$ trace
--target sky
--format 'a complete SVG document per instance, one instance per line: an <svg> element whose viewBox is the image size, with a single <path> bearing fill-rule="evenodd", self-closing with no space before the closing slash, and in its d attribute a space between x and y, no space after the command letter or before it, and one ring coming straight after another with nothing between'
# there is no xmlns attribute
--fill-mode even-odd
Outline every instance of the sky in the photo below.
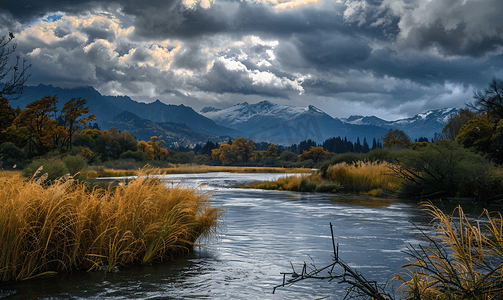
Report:
<svg viewBox="0 0 503 300"><path fill-rule="evenodd" d="M91 85L104 95L127 95L138 101L150 102L158 99L167 104L184 104L198 111L206 106L225 108L241 102L255 103L264 100L287 105L302 106L313 105L335 117L347 117L351 115L377 116L387 120L409 117L428 110L449 107L462 107L473 100L473 93L487 87L492 78L503 78L503 0L178 0L137 0L95 1L53 0L0 1L0 35L14 34L18 52L32 64L28 85L49 84L65 88Z"/></svg>

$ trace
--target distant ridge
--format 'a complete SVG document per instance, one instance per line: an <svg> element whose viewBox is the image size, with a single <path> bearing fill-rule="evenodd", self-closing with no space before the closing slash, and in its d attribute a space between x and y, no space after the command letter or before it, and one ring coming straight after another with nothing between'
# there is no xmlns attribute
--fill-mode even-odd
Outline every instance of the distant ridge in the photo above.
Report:
<svg viewBox="0 0 503 300"><path fill-rule="evenodd" d="M278 104L266 100L254 104L240 103L225 109L219 109L212 107L204 107L199 114L190 107L183 105L167 105L158 100L151 103L136 102L127 96L104 96L90 86L67 89L41 84L37 86L26 86L21 98L10 102L11 106L23 108L28 104L49 95L59 97L59 109L70 99L81 97L86 100L91 112L97 115L97 122L103 130L113 126L123 126L121 130L134 131L138 137L148 137L161 134L171 141L178 139L183 143L193 144L194 141L206 138L216 140L221 139L243 137L252 139L257 142L261 141L284 145L296 144L309 139L320 143L327 139L339 136L354 141L366 138L368 143L383 136L391 129L401 129L413 140L423 137L432 138L435 132L441 132L450 115L459 111L456 107L429 111L410 118L393 121L386 121L374 116L352 116L340 119L334 118L312 105L300 107Z"/></svg>
<svg viewBox="0 0 503 300"><path fill-rule="evenodd" d="M153 122L149 120L140 118L140 117L128 111L123 111L112 119L108 121L108 124L117 128L122 131L126 131L131 133L138 139L148 141L153 136L157 136L159 140L164 140L168 146L193 146L200 143L204 143L208 141L221 142L229 139L224 137L214 137L204 134L202 134L190 128L186 124L167 122Z"/></svg>
<svg viewBox="0 0 503 300"><path fill-rule="evenodd" d="M59 100L58 105L60 109L69 99L81 97L86 100L91 113L95 114L97 118L96 122L101 126L99 127L106 129L112 126L108 122L121 112L126 111L134 112L138 117L160 123L164 122L181 123L198 132L211 136L227 136L238 137L243 134L233 129L223 127L217 124L212 120L196 112L192 108L182 105L167 105L158 100L151 103L143 103L135 101L127 96L103 96L91 86L66 89L41 84L37 86L26 86L20 99L12 101L10 106L24 108L28 104L36 100L38 100L48 95L53 96L58 96Z"/></svg>
<svg viewBox="0 0 503 300"><path fill-rule="evenodd" d="M459 112L460 108L443 108L445 109L431 110L424 113L415 115L414 117L392 121L386 121L374 116L369 117L357 116L351 116L345 119L340 119L343 121L351 124L366 125L373 125L382 127L402 130L413 140L422 137L432 138L436 132L440 133L447 122L450 115Z"/></svg>

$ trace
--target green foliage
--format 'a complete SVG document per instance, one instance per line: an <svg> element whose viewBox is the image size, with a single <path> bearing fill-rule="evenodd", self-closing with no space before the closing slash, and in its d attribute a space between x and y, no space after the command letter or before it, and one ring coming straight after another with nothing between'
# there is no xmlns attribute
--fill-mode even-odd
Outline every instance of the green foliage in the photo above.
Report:
<svg viewBox="0 0 503 300"><path fill-rule="evenodd" d="M396 152L389 151L391 150L378 148L367 153L362 156L363 160L372 161L370 162L381 161L386 161L390 162L394 160L394 153Z"/></svg>
<svg viewBox="0 0 503 300"><path fill-rule="evenodd" d="M12 143L7 142L0 145L0 159L2 163L1 167L6 168L11 168L16 165L21 168L23 167L26 156L24 152Z"/></svg>
<svg viewBox="0 0 503 300"><path fill-rule="evenodd" d="M133 159L116 159L118 160L114 160L108 161L104 163L104 167L108 169L121 170L136 170L144 167L146 163L145 162L137 161Z"/></svg>
<svg viewBox="0 0 503 300"><path fill-rule="evenodd" d="M317 185L315 190L316 192L325 193L334 193L342 189L343 188L339 183L335 182L324 182L324 183Z"/></svg>
<svg viewBox="0 0 503 300"><path fill-rule="evenodd" d="M62 159L63 162L66 167L69 171L72 176L80 172L86 168L87 164L85 159L80 156L76 155L74 156L67 156Z"/></svg>
<svg viewBox="0 0 503 300"><path fill-rule="evenodd" d="M145 153L139 150L138 151L134 151L128 150L128 151L121 154L120 157L122 159L132 159L139 162L145 161L148 159Z"/></svg>
<svg viewBox="0 0 503 300"><path fill-rule="evenodd" d="M306 178L302 178L299 186L297 191L302 192L311 192L315 191L316 187L316 183L310 181Z"/></svg>
<svg viewBox="0 0 503 300"><path fill-rule="evenodd" d="M483 175L490 165L487 159L469 149L462 147L459 143L448 140L442 140L428 145L415 151L404 152L401 158L398 159L399 164L394 165L392 169L394 173L405 180L400 192L401 197L413 197L446 196L457 197L474 196L475 189L461 193L460 187L469 185L475 188Z"/></svg>
<svg viewBox="0 0 503 300"><path fill-rule="evenodd" d="M35 174L36 179L40 177L47 173L47 180L53 181L69 173L69 171L65 165L61 160L57 159L45 159L37 159L31 162L23 171L23 176L32 178ZM37 170L41 167L43 167L41 171L36 174Z"/></svg>
<svg viewBox="0 0 503 300"><path fill-rule="evenodd" d="M284 161L293 162L297 161L298 157L299 156L295 153L287 150L285 151L283 151L280 155L280 160Z"/></svg>

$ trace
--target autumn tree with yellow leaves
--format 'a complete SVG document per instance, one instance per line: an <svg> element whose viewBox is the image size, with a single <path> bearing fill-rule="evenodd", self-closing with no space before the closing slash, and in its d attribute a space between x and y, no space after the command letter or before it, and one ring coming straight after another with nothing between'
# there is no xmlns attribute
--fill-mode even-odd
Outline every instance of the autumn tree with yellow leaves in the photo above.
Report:
<svg viewBox="0 0 503 300"><path fill-rule="evenodd" d="M390 147L407 148L411 144L410 140L405 133L401 130L395 129L397 130L390 130L383 138L382 136L383 145L386 147Z"/></svg>
<svg viewBox="0 0 503 300"><path fill-rule="evenodd" d="M309 150L307 152L305 149L301 155L304 158L308 159L312 159L314 163L316 163L321 160L327 157L327 156L329 152L325 150L324 149L323 147L319 146L317 147L311 146Z"/></svg>

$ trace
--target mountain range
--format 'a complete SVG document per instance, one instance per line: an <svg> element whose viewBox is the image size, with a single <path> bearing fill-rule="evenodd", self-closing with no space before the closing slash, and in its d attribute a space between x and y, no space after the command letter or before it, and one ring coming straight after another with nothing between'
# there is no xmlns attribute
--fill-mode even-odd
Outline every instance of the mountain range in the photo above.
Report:
<svg viewBox="0 0 503 300"><path fill-rule="evenodd" d="M397 129L402 130L413 140L423 137L432 138L435 132L441 132L450 114L458 112L457 108L449 108L431 111L410 118L393 121L388 121L375 117L352 116L344 119L333 118L319 109L311 105L305 108L276 104L266 100L255 104L240 103L226 109L218 109L211 107L206 107L201 110L201 114L213 120L218 124L236 129L246 133L252 138L269 142L288 145L309 139L320 142L332 137L346 137L354 142L357 138L377 139L382 137L391 129Z"/></svg>
<svg viewBox="0 0 503 300"><path fill-rule="evenodd" d="M284 145L289 145L310 139L319 143L329 138L340 136L353 141L365 138L370 141L374 138L379 139L391 129L402 129L412 140L422 137L432 138L435 132L441 132L450 115L459 109L451 108L429 111L410 118L393 121L388 121L372 116L351 116L347 118L334 118L312 105L305 107L297 107L264 101L253 104L244 102L225 109L206 107L199 113L187 106L165 104L158 100L150 103L138 102L127 96L103 96L91 86L66 89L41 84L37 86L27 86L20 99L11 101L11 106L23 108L28 104L49 95L58 97L58 109L72 98L81 97L86 100L91 113L96 115L99 126L103 129L113 126L122 131L129 131L139 139L146 140L155 135L166 141L168 145L178 145L187 146L208 141L222 141L231 138L244 137L259 142L266 142Z"/></svg>

